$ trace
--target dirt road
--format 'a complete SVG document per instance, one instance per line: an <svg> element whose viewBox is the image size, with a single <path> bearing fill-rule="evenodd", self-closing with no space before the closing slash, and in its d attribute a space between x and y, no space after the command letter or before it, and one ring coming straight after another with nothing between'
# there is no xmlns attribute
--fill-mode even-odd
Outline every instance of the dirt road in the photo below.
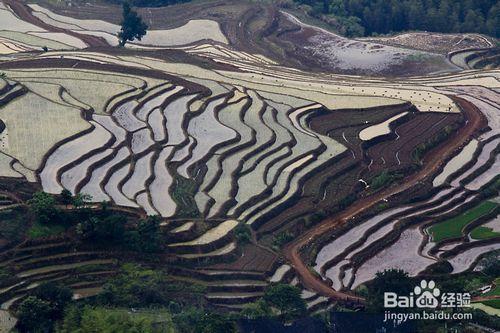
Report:
<svg viewBox="0 0 500 333"><path fill-rule="evenodd" d="M341 213L330 217L324 220L303 234L292 242L286 245L283 251L285 256L295 270L303 286L324 296L340 300L356 302L362 301L362 299L351 294L334 290L321 279L313 274L302 259L300 253L301 249L309 243L313 242L319 236L345 223L367 209L369 209L382 200L391 196L409 189L437 171L443 162L448 158L459 148L466 143L475 132L487 124L485 118L477 108L472 104L458 97L450 96L460 105L467 120L467 124L463 127L450 139L444 144L437 147L426 154L423 168L418 172L408 177L397 186L391 187L360 200Z"/></svg>
<svg viewBox="0 0 500 333"><path fill-rule="evenodd" d="M500 299L500 295L492 295L490 296L481 296L475 297L471 300L474 302L482 302L487 301Z"/></svg>
<svg viewBox="0 0 500 333"><path fill-rule="evenodd" d="M81 40L90 47L109 46L109 44L102 38L96 36L81 34L74 32L70 30L64 29L50 25L44 22L38 18L33 15L30 7L23 3L17 0L1 0L6 6L10 7L17 16L23 20L33 24L46 30L52 32L58 32L67 34L77 38Z"/></svg>

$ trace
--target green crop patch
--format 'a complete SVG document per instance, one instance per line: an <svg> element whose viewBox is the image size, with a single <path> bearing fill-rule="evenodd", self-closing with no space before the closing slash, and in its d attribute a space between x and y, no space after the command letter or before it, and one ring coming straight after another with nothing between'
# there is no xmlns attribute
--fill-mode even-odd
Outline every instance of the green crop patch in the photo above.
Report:
<svg viewBox="0 0 500 333"><path fill-rule="evenodd" d="M491 228L482 226L476 227L478 228L473 229L470 235L472 239L481 240L488 239L500 236L500 232L496 232Z"/></svg>
<svg viewBox="0 0 500 333"><path fill-rule="evenodd" d="M462 236L462 231L465 226L477 219L487 214L497 207L499 204L490 201L486 201L482 203L453 218L446 220L433 226L428 229L430 235L431 235L434 242L438 242L447 239L458 237Z"/></svg>

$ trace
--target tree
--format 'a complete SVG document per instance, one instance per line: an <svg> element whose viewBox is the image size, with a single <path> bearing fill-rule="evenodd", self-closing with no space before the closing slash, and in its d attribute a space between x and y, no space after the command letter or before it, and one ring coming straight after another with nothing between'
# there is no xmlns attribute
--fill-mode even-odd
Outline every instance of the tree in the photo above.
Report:
<svg viewBox="0 0 500 333"><path fill-rule="evenodd" d="M46 302L48 302L51 308L51 318L56 319L61 318L65 307L71 300L74 293L67 287L59 285L53 282L47 282L42 284L33 292L33 296L34 296Z"/></svg>
<svg viewBox="0 0 500 333"><path fill-rule="evenodd" d="M95 216L93 216L77 225L76 232L81 239L90 239L102 242L112 242L119 243L123 241L125 229L124 225L127 220L121 215L117 214L113 214L102 219Z"/></svg>
<svg viewBox="0 0 500 333"><path fill-rule="evenodd" d="M61 203L67 206L71 204L73 200L73 198L72 194L69 190L65 189L63 189L60 194L61 198Z"/></svg>
<svg viewBox="0 0 500 333"><path fill-rule="evenodd" d="M107 212L108 209L110 205L110 202L105 200L101 202L101 210L103 213Z"/></svg>
<svg viewBox="0 0 500 333"><path fill-rule="evenodd" d="M274 237L273 242L273 247L277 249L281 248L284 245L292 240L293 240L294 236L290 231L283 231Z"/></svg>
<svg viewBox="0 0 500 333"><path fill-rule="evenodd" d="M236 332L234 321L224 315L207 311L199 308L188 308L173 317L177 331L181 333L229 333Z"/></svg>
<svg viewBox="0 0 500 333"><path fill-rule="evenodd" d="M301 297L301 291L297 287L285 284L274 284L267 289L264 295L264 299L271 307L276 308L279 312L279 316L284 320L289 320L297 318L305 314L306 312L306 306L305 302Z"/></svg>
<svg viewBox="0 0 500 333"><path fill-rule="evenodd" d="M259 300L253 303L251 303L244 307L240 314L243 318L249 319L253 320L258 319L269 317L272 312L268 304L262 299Z"/></svg>
<svg viewBox="0 0 500 333"><path fill-rule="evenodd" d="M462 32L479 32L483 31L484 27L484 18L480 12L480 11L469 10L466 15L463 23L461 27Z"/></svg>
<svg viewBox="0 0 500 333"><path fill-rule="evenodd" d="M375 312L380 312L384 310L383 304L385 292L394 292L400 295L408 295L412 288L412 284L407 272L399 269L389 269L382 272L377 272L374 280L370 283L368 285L367 310Z"/></svg>
<svg viewBox="0 0 500 333"><path fill-rule="evenodd" d="M330 11L330 0L323 0L323 12L324 14L328 14Z"/></svg>
<svg viewBox="0 0 500 333"><path fill-rule="evenodd" d="M500 3L495 5L489 10L487 18L486 25L487 33L493 36L500 36Z"/></svg>
<svg viewBox="0 0 500 333"><path fill-rule="evenodd" d="M170 332L172 328L172 323L167 323L163 324L158 322L156 318L152 318L137 316L130 312L98 307L85 306L83 308L69 307L65 314L64 320L56 332L61 333L83 333L106 332L135 333L139 332L144 333L163 332L165 331Z"/></svg>
<svg viewBox="0 0 500 333"><path fill-rule="evenodd" d="M493 253L482 260L482 272L492 277L495 277L500 276L500 262L498 259L498 253L495 252Z"/></svg>
<svg viewBox="0 0 500 333"><path fill-rule="evenodd" d="M88 194L84 193L78 193L73 199L73 204L77 209L81 208L85 208L88 203L92 201L92 196Z"/></svg>
<svg viewBox="0 0 500 333"><path fill-rule="evenodd" d="M126 219L122 215L115 214L105 218L94 226L96 235L100 240L115 242L119 243L123 241L123 238L125 230L125 225Z"/></svg>
<svg viewBox="0 0 500 333"><path fill-rule="evenodd" d="M118 34L119 40L119 46L122 47L129 41L133 41L134 39L141 40L144 35L146 35L148 27L142 20L140 16L134 11L131 8L129 3L125 2L123 5L123 16L121 24L121 30Z"/></svg>
<svg viewBox="0 0 500 333"><path fill-rule="evenodd" d="M247 224L243 223L239 223L235 229L235 236L237 240L240 244L245 244L250 242L251 240L251 232L250 228Z"/></svg>
<svg viewBox="0 0 500 333"><path fill-rule="evenodd" d="M20 332L39 332L41 333L50 332L52 328L52 322L50 317L52 309L48 302L34 296L29 296L18 306L17 315L18 321L16 325Z"/></svg>
<svg viewBox="0 0 500 333"><path fill-rule="evenodd" d="M80 239L84 240L89 239L93 239L95 236L95 225L97 222L93 219L99 219L96 217L92 217L82 222L78 223L76 229L76 233Z"/></svg>
<svg viewBox="0 0 500 333"><path fill-rule="evenodd" d="M147 219L138 221L137 230L129 232L127 236L131 239L129 243L131 247L138 251L145 252L149 253L156 252L161 248L161 231L159 225L159 216L149 216Z"/></svg>
<svg viewBox="0 0 500 333"><path fill-rule="evenodd" d="M35 193L32 198L28 202L29 206L31 210L36 216L37 220L41 223L47 223L57 215L56 202L55 198L51 195L47 193L39 191Z"/></svg>

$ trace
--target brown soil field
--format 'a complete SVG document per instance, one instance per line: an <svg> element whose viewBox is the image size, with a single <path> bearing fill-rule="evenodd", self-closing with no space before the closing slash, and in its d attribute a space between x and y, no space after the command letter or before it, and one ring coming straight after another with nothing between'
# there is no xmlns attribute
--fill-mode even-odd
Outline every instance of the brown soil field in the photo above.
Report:
<svg viewBox="0 0 500 333"><path fill-rule="evenodd" d="M303 182L301 193L284 208L273 214L269 214L260 219L265 222L258 223L257 234L259 238L270 233L291 228L296 233L308 229L305 225L292 222L302 218L307 218L317 213L326 214L339 209L339 203L348 196L363 190L365 186L358 180L362 178L367 180L378 174L383 170L408 172L415 163L412 157L413 152L417 146L430 140L446 126L456 124L462 117L458 114L428 113L417 113L406 122L395 128L400 137L389 136L379 143L364 149L363 143L359 138L359 133L363 128L382 121L402 112L413 109L412 105L404 105L373 110L321 112L309 121L309 125L315 131L333 138L345 145L349 150L337 158L330 164ZM417 128L428 128L424 133L419 132ZM366 124L367 118L370 124Z"/></svg>
<svg viewBox="0 0 500 333"><path fill-rule="evenodd" d="M367 150L367 157L373 160L368 176L377 174L385 170L393 171L398 170L403 170L412 166L415 162L412 155L418 145L424 143L432 139L447 126L457 125L461 118L461 114L455 114L433 113L428 112L416 114L413 119L395 128L395 133L399 134L399 138L377 144Z"/></svg>
<svg viewBox="0 0 500 333"><path fill-rule="evenodd" d="M264 273L269 271L272 269L273 265L278 257L276 254L262 247L252 244L248 244L242 247L242 252L239 258L232 262L226 263L221 263L205 267L211 269L225 270L232 271L230 270L260 272Z"/></svg>

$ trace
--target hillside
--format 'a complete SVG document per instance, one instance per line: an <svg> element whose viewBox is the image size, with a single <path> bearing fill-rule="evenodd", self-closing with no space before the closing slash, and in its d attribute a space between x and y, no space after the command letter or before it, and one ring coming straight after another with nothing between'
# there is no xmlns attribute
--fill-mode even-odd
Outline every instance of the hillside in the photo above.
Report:
<svg viewBox="0 0 500 333"><path fill-rule="evenodd" d="M121 10L116 4L2 0L0 8L0 214L1 307L6 331L27 305L43 308L45 282L63 284L77 300L50 318L73 328L68 308L83 321L98 317L106 323L124 315L130 322L159 323L182 332L208 325L196 309L207 309L219 325L233 325L235 312L242 321L264 313L284 321L332 309L372 309L372 284L381 270L404 269L411 284L426 276L446 285L451 277L470 292L467 278L485 284L495 280L497 272L485 271L487 256L495 262L500 245L498 222L500 113L500 75L496 39L478 33L448 34L416 32L390 36L348 39L305 21L298 12L264 2L230 1L200 1L136 10L150 28L144 37L118 48ZM286 316L277 312L273 293L284 292L289 285L298 305Z"/></svg>

